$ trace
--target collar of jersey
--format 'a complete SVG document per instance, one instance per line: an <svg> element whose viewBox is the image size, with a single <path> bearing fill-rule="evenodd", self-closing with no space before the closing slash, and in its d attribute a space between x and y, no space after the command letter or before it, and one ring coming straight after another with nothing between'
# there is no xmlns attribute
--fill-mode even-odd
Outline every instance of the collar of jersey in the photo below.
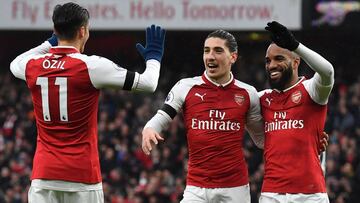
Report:
<svg viewBox="0 0 360 203"><path fill-rule="evenodd" d="M217 87L225 87L233 83L234 79L232 72L230 72L230 80L227 82L223 84L220 84L213 81L209 78L206 72L207 71L204 71L203 78L204 81L214 85Z"/></svg>
<svg viewBox="0 0 360 203"><path fill-rule="evenodd" d="M57 47L53 47L50 49L50 53L59 54L64 54L79 53L79 52L75 47L71 46L55 46Z"/></svg>
<svg viewBox="0 0 360 203"><path fill-rule="evenodd" d="M282 91L277 89L274 89L275 91L280 93L281 92L285 92L290 90L296 86L304 80L306 78L303 76L301 76L299 80L297 80L299 81L295 83L295 84L288 88Z"/></svg>

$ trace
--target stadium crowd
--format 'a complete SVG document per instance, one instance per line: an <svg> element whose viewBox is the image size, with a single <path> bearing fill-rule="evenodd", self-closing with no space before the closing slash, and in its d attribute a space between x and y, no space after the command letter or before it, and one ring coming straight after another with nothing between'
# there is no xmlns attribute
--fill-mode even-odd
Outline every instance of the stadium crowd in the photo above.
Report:
<svg viewBox="0 0 360 203"><path fill-rule="evenodd" d="M153 150L150 156L146 156L141 149L141 134L142 128L149 119L162 104L170 87L180 78L194 76L203 70L201 63L202 45L202 40L188 37L185 43L199 45L198 54L192 55L183 46L180 51L174 47L177 42L173 40L168 40L158 88L154 94L134 94L119 90L106 90L101 95L99 111L99 126L98 131L101 168L102 172L105 202L114 203L163 203L180 202L185 186L185 179L187 167L187 153L185 130L180 114L176 117L167 131L162 134L166 140ZM330 56L330 60L334 65L336 74L335 85L330 98L328 109L328 117L325 129L330 136L329 145L327 149L326 176L327 192L332 203L351 203L360 202L360 125L360 75L354 75L351 81L347 79L346 74L352 63L341 64L341 60L335 60L338 56ZM2 68L0 76L0 202L13 203L20 203L27 202L27 192L29 188L32 162L36 141L36 130L30 93L27 89L25 83L14 78L4 63ZM266 81L263 61L266 43L262 42L254 45L239 43L241 59L236 64L233 70L235 77L252 85L261 90L268 87ZM252 202L256 203L261 190L263 172L262 151L256 147L248 135L243 143L249 169ZM122 53L119 60L138 61L132 63L118 60L120 64L133 65L141 70L141 61L135 54ZM89 53L100 41L103 46L112 39L102 41L100 37L94 39L89 46Z"/></svg>

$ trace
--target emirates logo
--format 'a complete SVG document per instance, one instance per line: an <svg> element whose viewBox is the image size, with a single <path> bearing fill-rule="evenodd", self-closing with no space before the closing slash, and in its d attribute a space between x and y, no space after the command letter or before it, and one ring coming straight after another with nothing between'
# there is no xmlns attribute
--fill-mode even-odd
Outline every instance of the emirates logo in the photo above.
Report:
<svg viewBox="0 0 360 203"><path fill-rule="evenodd" d="M243 105L244 101L245 101L245 97L242 95L235 94L234 97L235 102L240 106Z"/></svg>
<svg viewBox="0 0 360 203"><path fill-rule="evenodd" d="M298 103L301 101L302 95L301 91L297 91L293 93L292 93L291 97L292 101L293 102L297 104Z"/></svg>

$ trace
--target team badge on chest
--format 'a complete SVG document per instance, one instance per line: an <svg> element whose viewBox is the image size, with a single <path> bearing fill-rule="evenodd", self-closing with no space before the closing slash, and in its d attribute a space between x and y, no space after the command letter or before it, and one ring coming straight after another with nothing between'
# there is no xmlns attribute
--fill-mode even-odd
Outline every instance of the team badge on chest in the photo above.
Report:
<svg viewBox="0 0 360 203"><path fill-rule="evenodd" d="M243 95L235 94L234 97L235 102L240 106L243 105L244 101L245 101L245 97Z"/></svg>
<svg viewBox="0 0 360 203"><path fill-rule="evenodd" d="M301 91L294 91L296 92L292 93L291 98L292 102L296 103L297 104L301 101L302 95Z"/></svg>

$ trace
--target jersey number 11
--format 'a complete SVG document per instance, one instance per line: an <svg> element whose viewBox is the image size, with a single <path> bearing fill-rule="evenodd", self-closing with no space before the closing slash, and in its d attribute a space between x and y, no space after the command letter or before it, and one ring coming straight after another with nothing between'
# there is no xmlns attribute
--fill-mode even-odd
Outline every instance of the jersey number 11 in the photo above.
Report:
<svg viewBox="0 0 360 203"><path fill-rule="evenodd" d="M59 85L59 95L60 121L66 122L68 121L67 100L67 78L63 77L56 77L55 81L55 85ZM42 109L43 111L43 119L48 122L51 121L50 111L49 104L49 84L48 86L49 81L47 77L38 77L36 81L36 85L39 85L41 88Z"/></svg>

